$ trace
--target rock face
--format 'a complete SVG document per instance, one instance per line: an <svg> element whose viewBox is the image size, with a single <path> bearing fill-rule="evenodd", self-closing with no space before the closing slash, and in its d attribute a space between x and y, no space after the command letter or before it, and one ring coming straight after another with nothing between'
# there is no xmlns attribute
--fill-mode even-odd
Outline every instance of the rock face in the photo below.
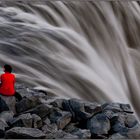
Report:
<svg viewBox="0 0 140 140"><path fill-rule="evenodd" d="M133 112L129 104L113 103L109 103L101 104L94 102L85 101L77 99L61 99L56 96L52 95L48 95L46 91L38 90L33 89L28 87L23 84L17 83L16 85L17 97L6 97L0 96L0 138L11 139L92 139L126 139L131 138L131 139L135 138L136 139L140 138L140 125Z"/></svg>

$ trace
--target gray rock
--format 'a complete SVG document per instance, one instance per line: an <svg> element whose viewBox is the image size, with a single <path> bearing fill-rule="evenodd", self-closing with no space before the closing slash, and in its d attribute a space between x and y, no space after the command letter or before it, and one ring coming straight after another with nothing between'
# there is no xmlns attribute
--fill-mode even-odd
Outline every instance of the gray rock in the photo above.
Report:
<svg viewBox="0 0 140 140"><path fill-rule="evenodd" d="M118 133L116 133L112 135L108 138L111 139L125 139L129 138Z"/></svg>
<svg viewBox="0 0 140 140"><path fill-rule="evenodd" d="M46 117L43 122L45 124L50 124L51 122L49 118L47 117Z"/></svg>
<svg viewBox="0 0 140 140"><path fill-rule="evenodd" d="M46 134L52 133L53 132L57 132L58 130L57 126L54 122L53 124L47 124L42 127L42 131Z"/></svg>
<svg viewBox="0 0 140 140"><path fill-rule="evenodd" d="M53 107L57 107L61 109L63 109L63 104L65 100L66 102L66 99L56 99L49 104L53 105Z"/></svg>
<svg viewBox="0 0 140 140"><path fill-rule="evenodd" d="M114 112L114 113L118 112L122 112L123 111L120 105L120 103L106 103L102 105L102 109L103 111L106 110L110 110Z"/></svg>
<svg viewBox="0 0 140 140"><path fill-rule="evenodd" d="M77 130L72 132L73 135L77 135L79 138L80 139L90 139L91 137L91 135L90 130L82 129L77 129Z"/></svg>
<svg viewBox="0 0 140 140"><path fill-rule="evenodd" d="M7 131L6 130L5 137L5 138L10 139L22 139L20 138L25 139L40 139L45 138L45 134L40 130L35 128L31 128L19 127L15 127L11 129Z"/></svg>
<svg viewBox="0 0 140 140"><path fill-rule="evenodd" d="M31 128L32 126L32 117L30 113L26 113L28 114L23 114L19 116L16 118L14 118L9 122L12 127L27 127Z"/></svg>
<svg viewBox="0 0 140 140"><path fill-rule="evenodd" d="M14 113L11 111L4 111L0 113L0 119L2 119L6 121L7 122L8 122L13 119Z"/></svg>
<svg viewBox="0 0 140 140"><path fill-rule="evenodd" d="M20 113L28 110L35 107L40 104L41 104L38 97L32 97L34 96L27 98L23 98L20 102L16 103L16 109L17 113Z"/></svg>
<svg viewBox="0 0 140 140"><path fill-rule="evenodd" d="M46 139L78 139L78 136L67 133L61 130L57 130L59 131L53 132L51 133L46 135Z"/></svg>
<svg viewBox="0 0 140 140"><path fill-rule="evenodd" d="M127 133L126 132L126 136L129 138L127 139L140 139L140 125L139 124L134 127L129 129Z"/></svg>
<svg viewBox="0 0 140 140"><path fill-rule="evenodd" d="M68 133L71 133L78 130L79 128L76 126L80 123L70 123L65 127L64 131Z"/></svg>
<svg viewBox="0 0 140 140"><path fill-rule="evenodd" d="M121 109L125 112L129 113L133 113L131 106L128 104L120 104Z"/></svg>
<svg viewBox="0 0 140 140"><path fill-rule="evenodd" d="M103 114L99 113L101 114L98 114L94 116L90 119L87 121L87 128L90 129L91 133L94 134L100 135L104 134L108 134L108 132L110 129L110 122L108 118Z"/></svg>
<svg viewBox="0 0 140 140"><path fill-rule="evenodd" d="M58 110L55 109L53 112L53 113L50 114L50 119L52 123L56 123L58 128L59 129L63 129L66 125L70 123L72 116L73 115L69 112Z"/></svg>
<svg viewBox="0 0 140 140"><path fill-rule="evenodd" d="M7 123L2 119L0 119L0 138L3 138L4 137L6 128L8 128L9 127Z"/></svg>
<svg viewBox="0 0 140 140"><path fill-rule="evenodd" d="M32 122L32 127L35 128L41 128L43 124L42 125L42 120L38 115L34 114L32 114L33 124Z"/></svg>
<svg viewBox="0 0 140 140"><path fill-rule="evenodd" d="M5 102L9 109L9 110L13 111L14 114L16 114L15 103L16 105L16 100L14 96L4 96L0 95L0 98ZM3 111L8 111L8 108L7 110L4 106L3 108L2 105L1 106L3 109ZM1 102L0 101L0 103L1 103ZM4 110L4 108L5 108L5 109ZM1 110L1 112L2 112L2 111Z"/></svg>
<svg viewBox="0 0 140 140"><path fill-rule="evenodd" d="M39 105L34 108L24 112L24 113L28 113L35 114L41 117L41 119L44 119L49 113L50 115L51 110L52 112L52 107L50 105L46 104L41 104Z"/></svg>

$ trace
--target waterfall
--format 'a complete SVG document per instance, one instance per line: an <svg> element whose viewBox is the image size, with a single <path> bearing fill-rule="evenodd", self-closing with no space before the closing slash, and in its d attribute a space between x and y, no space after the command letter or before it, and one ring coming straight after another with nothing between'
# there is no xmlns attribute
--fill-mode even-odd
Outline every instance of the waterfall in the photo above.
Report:
<svg viewBox="0 0 140 140"><path fill-rule="evenodd" d="M0 3L0 62L1 68L5 63L12 65L14 74L16 75L16 80L26 83L35 87L43 88L49 92L55 93L57 95L69 98L78 98L91 101L104 102L112 102L129 103L134 109L138 117L140 117L140 108L139 104L140 98L140 46L140 33L139 29L140 23L140 3L136 1L127 1L123 2L119 1L102 1L98 2L88 1L87 2L73 1L70 2L64 1L24 2L25 1L6 2Z"/></svg>

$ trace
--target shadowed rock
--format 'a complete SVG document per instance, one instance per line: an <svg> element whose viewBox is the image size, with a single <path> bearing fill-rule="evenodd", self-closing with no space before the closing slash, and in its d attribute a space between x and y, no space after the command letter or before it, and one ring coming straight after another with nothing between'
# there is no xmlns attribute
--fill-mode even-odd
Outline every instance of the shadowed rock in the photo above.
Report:
<svg viewBox="0 0 140 140"><path fill-rule="evenodd" d="M21 139L19 138L26 139L40 139L45 138L45 134L40 130L35 128L31 128L19 127L15 127L11 129L7 131L6 130L5 138L10 139Z"/></svg>

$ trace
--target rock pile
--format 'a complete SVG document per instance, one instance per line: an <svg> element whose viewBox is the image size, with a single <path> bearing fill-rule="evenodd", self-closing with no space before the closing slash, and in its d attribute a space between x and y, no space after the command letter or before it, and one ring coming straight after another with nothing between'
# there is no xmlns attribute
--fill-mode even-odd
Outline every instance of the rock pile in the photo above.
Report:
<svg viewBox="0 0 140 140"><path fill-rule="evenodd" d="M95 102L90 102L77 99L61 99L53 95L49 95L44 91L26 87L25 85L18 83L16 85L17 97L8 97L0 96L0 138L13 139L56 139L94 139L101 138L105 139L107 138L111 139L132 138L140 138L140 125L135 116L132 109L131 109L130 105L126 104L116 103L111 103L99 104Z"/></svg>

